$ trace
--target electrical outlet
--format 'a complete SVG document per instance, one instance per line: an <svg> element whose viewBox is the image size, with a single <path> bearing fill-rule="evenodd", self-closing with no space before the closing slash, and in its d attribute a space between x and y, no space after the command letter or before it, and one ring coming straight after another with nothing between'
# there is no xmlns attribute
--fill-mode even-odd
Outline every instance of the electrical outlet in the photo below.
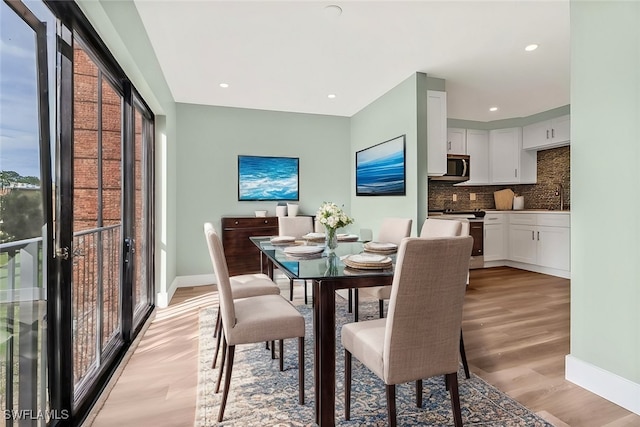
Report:
<svg viewBox="0 0 640 427"><path fill-rule="evenodd" d="M476 193L470 193L470 201L475 201L476 199Z"/></svg>
<svg viewBox="0 0 640 427"><path fill-rule="evenodd" d="M457 194L453 194L452 197L452 201L455 201L453 202L457 201Z"/></svg>

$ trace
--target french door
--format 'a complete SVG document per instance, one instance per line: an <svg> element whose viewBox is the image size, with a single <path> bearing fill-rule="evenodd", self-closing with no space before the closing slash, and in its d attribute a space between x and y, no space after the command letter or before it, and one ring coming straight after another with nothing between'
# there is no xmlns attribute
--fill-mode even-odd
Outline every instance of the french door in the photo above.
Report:
<svg viewBox="0 0 640 427"><path fill-rule="evenodd" d="M77 31L70 33L71 42L65 58L66 66L61 67L62 81L71 85L73 120L62 130L57 159L57 170L60 184L57 188L57 249L63 256L60 265L59 287L71 290L61 297L70 299L70 337L66 337L72 348L73 407L80 412L89 405L106 374L119 359L152 306L152 225L151 216L153 127L151 114L132 88L114 75L94 48ZM63 96L60 103L70 102Z"/></svg>

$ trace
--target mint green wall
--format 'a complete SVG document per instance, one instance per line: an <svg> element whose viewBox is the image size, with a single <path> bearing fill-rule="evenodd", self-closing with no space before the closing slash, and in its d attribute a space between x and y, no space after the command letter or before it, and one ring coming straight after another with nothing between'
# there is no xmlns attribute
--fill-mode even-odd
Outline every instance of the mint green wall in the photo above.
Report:
<svg viewBox="0 0 640 427"><path fill-rule="evenodd" d="M401 217L412 218L414 223L412 235L416 235L415 231L418 213L417 180L418 167L417 102L417 74L414 74L351 117L351 142L350 165L355 165L355 152L402 135L406 133L406 196L355 196L355 170L350 169L351 214L358 221L354 225L359 228L367 228L372 230L375 239L383 217Z"/></svg>
<svg viewBox="0 0 640 427"><path fill-rule="evenodd" d="M300 214L314 215L322 201L333 201L350 211L351 177L353 166L349 142L349 118L342 117L184 104L177 103L178 134L177 169L177 254L178 276L213 273L201 227L205 221L211 221L220 231L220 218L224 215L254 215L255 210L267 210L269 215L275 215L276 202L238 202L237 197L237 155L287 156L300 158Z"/></svg>
<svg viewBox="0 0 640 427"><path fill-rule="evenodd" d="M572 211L571 352L571 356L640 385L640 223L637 214L640 209L640 176L636 169L640 159L640 2L593 2L571 1L571 92L572 126L571 163Z"/></svg>
<svg viewBox="0 0 640 427"><path fill-rule="evenodd" d="M94 27L103 41L156 116L155 140L156 144L156 216L155 220L156 230L155 265L157 301L160 305L166 304L169 288L176 277L176 187L175 183L176 171L176 118L174 101L138 13L133 1L94 1L81 0L77 3Z"/></svg>

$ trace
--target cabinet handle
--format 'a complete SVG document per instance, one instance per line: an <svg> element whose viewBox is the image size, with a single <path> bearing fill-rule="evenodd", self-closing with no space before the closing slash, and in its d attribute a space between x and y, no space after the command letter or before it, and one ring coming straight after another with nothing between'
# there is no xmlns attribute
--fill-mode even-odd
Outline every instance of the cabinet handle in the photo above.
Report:
<svg viewBox="0 0 640 427"><path fill-rule="evenodd" d="M547 128L546 133L546 139L549 139L549 131Z"/></svg>
<svg viewBox="0 0 640 427"><path fill-rule="evenodd" d="M537 235L537 239L539 242L540 238L540 234L538 230Z"/></svg>
<svg viewBox="0 0 640 427"><path fill-rule="evenodd" d="M451 143L452 145L451 141L448 141L448 145L447 147L448 151L451 151Z"/></svg>
<svg viewBox="0 0 640 427"><path fill-rule="evenodd" d="M267 224L268 224L268 220L264 220L264 223Z"/></svg>
<svg viewBox="0 0 640 427"><path fill-rule="evenodd" d="M532 232L532 240L535 240L534 233L533 229Z"/></svg>
<svg viewBox="0 0 640 427"><path fill-rule="evenodd" d="M485 220L495 220L499 219L495 217L491 217L489 218L485 218Z"/></svg>
<svg viewBox="0 0 640 427"><path fill-rule="evenodd" d="M516 169L518 168L514 169L514 175L516 179L518 176L518 169Z"/></svg>
<svg viewBox="0 0 640 427"><path fill-rule="evenodd" d="M554 138L554 130L552 127L551 132L551 137Z"/></svg>
<svg viewBox="0 0 640 427"><path fill-rule="evenodd" d="M238 225L239 223L239 221L235 221L235 225Z"/></svg>

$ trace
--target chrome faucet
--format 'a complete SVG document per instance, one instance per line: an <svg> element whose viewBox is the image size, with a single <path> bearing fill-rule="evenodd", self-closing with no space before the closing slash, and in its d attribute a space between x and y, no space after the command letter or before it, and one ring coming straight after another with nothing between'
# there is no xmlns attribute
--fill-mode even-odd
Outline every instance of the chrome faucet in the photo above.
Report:
<svg viewBox="0 0 640 427"><path fill-rule="evenodd" d="M562 184L558 182L556 185L555 196L559 196L560 198L560 209L561 211L564 210L564 195L563 186Z"/></svg>

